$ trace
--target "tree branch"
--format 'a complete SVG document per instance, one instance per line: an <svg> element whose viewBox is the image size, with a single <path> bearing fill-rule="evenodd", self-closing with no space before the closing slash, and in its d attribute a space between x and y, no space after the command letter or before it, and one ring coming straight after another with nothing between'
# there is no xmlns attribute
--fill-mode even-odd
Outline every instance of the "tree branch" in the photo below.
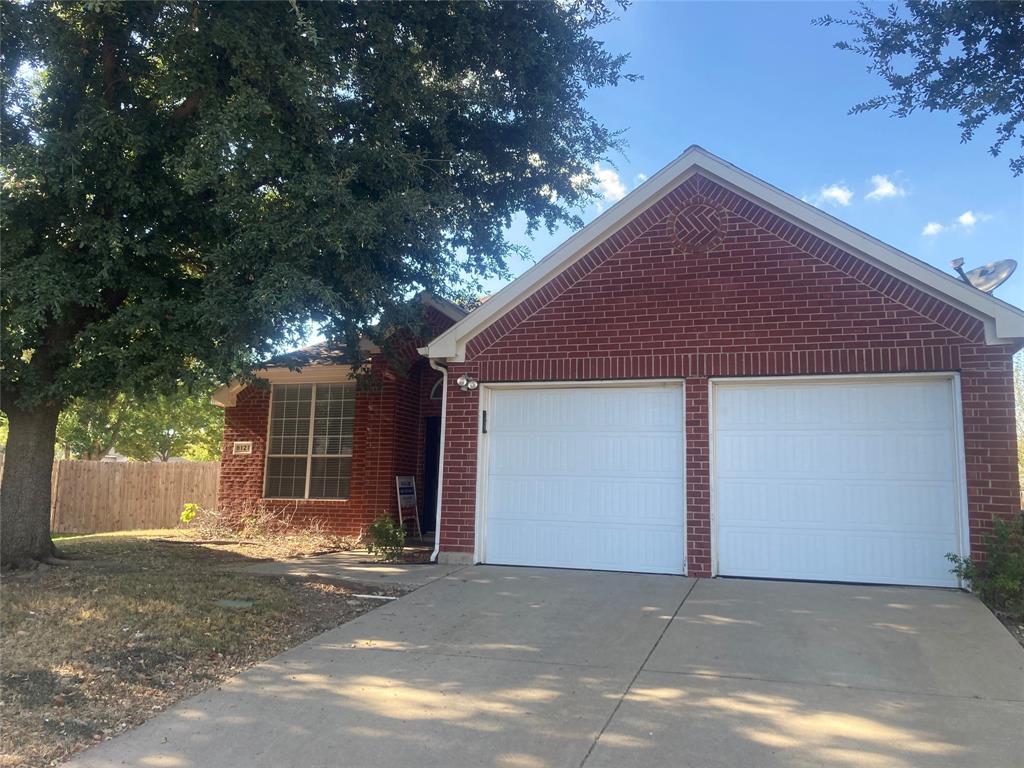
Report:
<svg viewBox="0 0 1024 768"><path fill-rule="evenodd" d="M176 120L182 120L192 116L198 109L206 94L205 90L199 89L189 95L182 104L181 104L172 111L172 118Z"/></svg>

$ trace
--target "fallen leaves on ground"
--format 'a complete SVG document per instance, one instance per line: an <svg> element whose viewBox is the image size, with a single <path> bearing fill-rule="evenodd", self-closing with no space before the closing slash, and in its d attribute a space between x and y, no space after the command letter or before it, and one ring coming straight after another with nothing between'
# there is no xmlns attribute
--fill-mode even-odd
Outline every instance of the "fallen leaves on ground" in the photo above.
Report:
<svg viewBox="0 0 1024 768"><path fill-rule="evenodd" d="M399 594L396 589L369 589L246 575L224 567L247 561L236 546L228 549L161 540L149 536L99 535L61 540L59 544L73 564L3 576L3 630L0 645L4 665L0 679L0 768L52 766L84 747L138 725L174 703L317 634L381 605L380 601L353 598L353 593ZM216 605L218 600L252 601L247 608L227 608Z"/></svg>

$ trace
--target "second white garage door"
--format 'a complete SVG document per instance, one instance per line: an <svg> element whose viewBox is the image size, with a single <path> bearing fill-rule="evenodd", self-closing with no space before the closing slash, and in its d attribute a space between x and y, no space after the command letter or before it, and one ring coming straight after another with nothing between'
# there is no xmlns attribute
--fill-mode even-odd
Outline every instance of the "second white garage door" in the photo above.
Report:
<svg viewBox="0 0 1024 768"><path fill-rule="evenodd" d="M950 378L908 379L888 377L830 381L721 382L714 385L714 492L717 521L718 572L723 575L942 586L957 586L944 554L959 551L960 467L958 457L953 383Z"/></svg>
<svg viewBox="0 0 1024 768"><path fill-rule="evenodd" d="M683 392L681 384L660 385L490 389L484 404L487 412L487 433L484 440L486 483L483 493L483 560L490 563L682 574L684 563L684 501Z"/></svg>

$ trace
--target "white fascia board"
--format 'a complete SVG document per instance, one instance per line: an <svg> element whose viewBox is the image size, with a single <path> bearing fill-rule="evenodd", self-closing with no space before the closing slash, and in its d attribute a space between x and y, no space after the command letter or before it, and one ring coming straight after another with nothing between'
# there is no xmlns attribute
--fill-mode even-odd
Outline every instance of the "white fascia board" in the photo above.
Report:
<svg viewBox="0 0 1024 768"><path fill-rule="evenodd" d="M236 404L237 395L245 386L236 380L232 380L231 382L218 388L211 396L210 401L213 405L223 408L234 407Z"/></svg>
<svg viewBox="0 0 1024 768"><path fill-rule="evenodd" d="M256 374L256 378L272 383L343 383L349 380L352 369L351 365L317 364L294 370L282 367L263 369Z"/></svg>
<svg viewBox="0 0 1024 768"><path fill-rule="evenodd" d="M255 378L272 384L297 383L344 383L350 380L352 367L347 365L319 364L295 370L282 367L262 369L255 374ZM216 390L211 397L211 403L224 408L236 406L238 393L248 386L237 380L232 381Z"/></svg>
<svg viewBox="0 0 1024 768"><path fill-rule="evenodd" d="M460 362L464 360L466 343L522 300L540 288L619 229L697 172L701 172L740 195L749 198L777 215L931 295L981 319L985 325L988 344L1001 344L1024 338L1024 312L870 236L865 233L747 173L699 147L694 145L635 190L602 214L456 324L430 342L427 349L427 357Z"/></svg>
<svg viewBox="0 0 1024 768"><path fill-rule="evenodd" d="M422 291L419 295L420 302L426 306L431 307L454 322L458 322L467 316L467 311L453 302L443 298L434 295L426 291Z"/></svg>

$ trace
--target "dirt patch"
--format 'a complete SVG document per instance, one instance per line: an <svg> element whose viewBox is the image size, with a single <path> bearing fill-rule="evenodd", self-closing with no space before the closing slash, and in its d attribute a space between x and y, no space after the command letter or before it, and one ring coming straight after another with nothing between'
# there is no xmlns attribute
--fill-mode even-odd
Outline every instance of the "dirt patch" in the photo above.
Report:
<svg viewBox="0 0 1024 768"><path fill-rule="evenodd" d="M993 611L994 615L1000 620L1014 638L1024 647L1024 617L1014 617L999 611Z"/></svg>
<svg viewBox="0 0 1024 768"><path fill-rule="evenodd" d="M3 577L3 632L0 638L4 674L0 675L0 767L53 765L90 744L136 726L176 702L315 635L381 605L383 601L354 598L354 593L400 595L398 587L347 586L243 574L226 567L253 560L234 549L158 540L150 536L100 535L63 539L58 543L74 564ZM217 605L224 601L244 601L245 609Z"/></svg>

